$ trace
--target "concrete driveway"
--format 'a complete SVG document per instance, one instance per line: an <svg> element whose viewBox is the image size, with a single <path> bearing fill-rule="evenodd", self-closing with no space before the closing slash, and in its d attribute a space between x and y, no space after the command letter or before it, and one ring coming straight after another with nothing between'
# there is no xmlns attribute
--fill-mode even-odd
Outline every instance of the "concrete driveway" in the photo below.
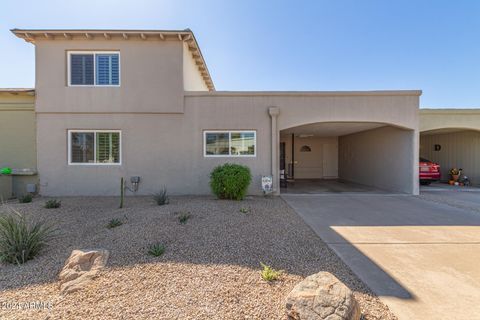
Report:
<svg viewBox="0 0 480 320"><path fill-rule="evenodd" d="M417 197L400 195L376 194L322 194L318 195L281 195L315 231L388 306L401 319L480 319L480 213Z"/></svg>

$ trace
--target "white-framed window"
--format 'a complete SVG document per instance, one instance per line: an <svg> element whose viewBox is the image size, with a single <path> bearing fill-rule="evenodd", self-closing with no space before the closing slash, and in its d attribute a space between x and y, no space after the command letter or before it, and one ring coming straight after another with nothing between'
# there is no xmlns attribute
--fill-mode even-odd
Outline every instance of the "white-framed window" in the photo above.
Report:
<svg viewBox="0 0 480 320"><path fill-rule="evenodd" d="M68 165L121 165L121 130L68 130Z"/></svg>
<svg viewBox="0 0 480 320"><path fill-rule="evenodd" d="M204 131L204 157L256 157L256 131L252 130L231 131L229 130L216 130L214 131Z"/></svg>
<svg viewBox="0 0 480 320"><path fill-rule="evenodd" d="M68 67L68 86L120 86L120 52L116 51L68 51L68 59L67 63Z"/></svg>

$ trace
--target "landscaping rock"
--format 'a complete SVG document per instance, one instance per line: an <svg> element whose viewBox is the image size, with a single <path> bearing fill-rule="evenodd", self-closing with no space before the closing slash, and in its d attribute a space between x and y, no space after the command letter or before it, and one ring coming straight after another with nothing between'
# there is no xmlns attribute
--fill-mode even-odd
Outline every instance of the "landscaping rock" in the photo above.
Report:
<svg viewBox="0 0 480 320"><path fill-rule="evenodd" d="M286 304L288 319L301 320L359 320L361 316L359 305L355 299L352 291L333 275L327 272L320 272L309 276L295 286L287 297Z"/></svg>
<svg viewBox="0 0 480 320"><path fill-rule="evenodd" d="M110 253L106 250L100 249L94 250L73 250L70 256L65 263L65 265L59 275L60 283L61 281L60 290L61 293L66 294L77 291L83 288L87 283L91 281L106 264Z"/></svg>

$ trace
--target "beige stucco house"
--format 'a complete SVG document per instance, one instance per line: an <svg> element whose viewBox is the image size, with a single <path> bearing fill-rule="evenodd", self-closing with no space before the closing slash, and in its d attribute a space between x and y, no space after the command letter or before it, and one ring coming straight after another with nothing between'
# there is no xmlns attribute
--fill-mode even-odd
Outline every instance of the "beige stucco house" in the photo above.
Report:
<svg viewBox="0 0 480 320"><path fill-rule="evenodd" d="M14 34L35 45L36 59L35 107L37 159L39 178L39 192L44 195L118 195L120 177L141 177L137 194L151 194L166 185L170 194L209 194L209 173L216 165L227 162L241 163L250 167L253 177L250 194L261 194L261 176L273 176L275 194L280 193L280 174L296 179L339 179L390 191L418 194L419 118L419 91L289 92L216 92L209 72L193 33L189 30L168 31L154 30L14 30Z"/></svg>

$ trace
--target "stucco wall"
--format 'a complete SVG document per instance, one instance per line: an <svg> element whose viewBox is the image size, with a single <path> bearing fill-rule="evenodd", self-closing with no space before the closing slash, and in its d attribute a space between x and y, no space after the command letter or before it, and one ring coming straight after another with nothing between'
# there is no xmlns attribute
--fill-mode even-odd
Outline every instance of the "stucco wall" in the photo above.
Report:
<svg viewBox="0 0 480 320"><path fill-rule="evenodd" d="M418 177L418 160L414 162L412 158L413 150L415 143L415 134L413 130L407 130L391 127L384 127L339 137L339 178L358 183L396 192L414 193L414 186L419 183L414 178L416 171Z"/></svg>
<svg viewBox="0 0 480 320"><path fill-rule="evenodd" d="M204 81L202 76L191 53L188 48L188 44L184 42L183 47L183 73L184 91L208 91L208 88Z"/></svg>
<svg viewBox="0 0 480 320"><path fill-rule="evenodd" d="M171 194L209 194L209 174L216 165L226 162L243 163L251 168L253 180L249 194L261 194L260 179L262 175L270 175L272 170L271 121L268 111L269 107L276 106L281 110L278 120L282 127L292 123L301 124L317 121L351 121L362 119L392 122L403 126L416 128L418 124L417 112L418 96L387 96L375 97L358 95L346 97L302 94L288 95L278 94L238 93L233 95L229 93L186 93L184 114L133 114L118 113L104 114L64 114L42 113L37 114L38 143L41 147L38 154L38 165L40 173L41 193L45 195L118 195L120 177L141 176L140 194L152 194L165 184ZM67 129L122 129L122 166L67 166ZM203 130L257 130L257 156L253 158L204 158L203 153ZM413 174L413 159L418 156L411 145L417 143L404 137L398 139L402 148L410 147L402 157L410 159L411 169L405 171L406 178L397 182L406 193L414 191ZM393 150L391 145L384 143L387 150ZM85 109L90 110L95 106L89 105ZM352 112L357 107L357 112Z"/></svg>
<svg viewBox="0 0 480 320"><path fill-rule="evenodd" d="M270 173L270 129L267 108L256 108L252 106L237 106L233 108L211 101L207 103L190 100L185 105L185 114L181 115L172 114L168 115L120 114L98 115L38 114L38 143L43 146L39 151L39 164L41 193L45 195L118 195L120 177L141 176L139 194L152 194L165 185L170 194L209 194L209 174L216 165L226 162L233 162L248 165L252 171L253 179L249 194L261 194L260 177ZM122 166L67 166L67 132L69 128L86 129L97 128L122 130ZM203 153L203 130L216 129L248 129L257 130L257 147L258 153L255 158L204 158Z"/></svg>
<svg viewBox="0 0 480 320"><path fill-rule="evenodd" d="M12 176L8 176L0 175L0 203L12 197Z"/></svg>
<svg viewBox="0 0 480 320"><path fill-rule="evenodd" d="M442 180L449 180L449 170L454 167L464 169L463 174L467 175L475 185L480 185L480 131L468 130L464 131L434 134L422 134L420 137L420 155L423 157L440 164L442 176ZM435 143L441 145L441 150L435 152L434 147Z"/></svg>
<svg viewBox="0 0 480 320"><path fill-rule="evenodd" d="M5 167L9 167L19 169L37 169L36 158L35 126L34 99L33 93L16 93L0 92L0 168ZM25 183L37 183L37 176L16 176L11 179L4 179L1 183L9 183L13 181L9 188L13 189L13 193L17 195L25 193Z"/></svg>
<svg viewBox="0 0 480 320"><path fill-rule="evenodd" d="M323 170L323 163L324 159L323 148L323 144L330 144L338 146L338 137L310 137L304 138L296 136L294 145L295 147L294 153L295 163L294 171L296 179L318 179L325 178ZM286 143L286 166L288 169L288 164L292 162L292 140L291 135L281 135L281 141ZM311 152L301 152L300 150L304 145L311 147ZM332 178L338 175L330 176L327 178ZM336 156L339 155L337 151ZM338 160L334 162L338 162Z"/></svg>
<svg viewBox="0 0 480 320"><path fill-rule="evenodd" d="M37 39L36 44L36 89L37 95L36 108L37 112L67 112L100 113L112 112L141 113L183 113L183 42L172 40L159 41L155 40L68 40L45 40ZM67 50L107 50L120 52L120 87L67 87Z"/></svg>
<svg viewBox="0 0 480 320"><path fill-rule="evenodd" d="M420 115L420 123L419 128L420 132L432 130L451 128L471 129L476 130L480 130L480 109L421 109L419 113Z"/></svg>

